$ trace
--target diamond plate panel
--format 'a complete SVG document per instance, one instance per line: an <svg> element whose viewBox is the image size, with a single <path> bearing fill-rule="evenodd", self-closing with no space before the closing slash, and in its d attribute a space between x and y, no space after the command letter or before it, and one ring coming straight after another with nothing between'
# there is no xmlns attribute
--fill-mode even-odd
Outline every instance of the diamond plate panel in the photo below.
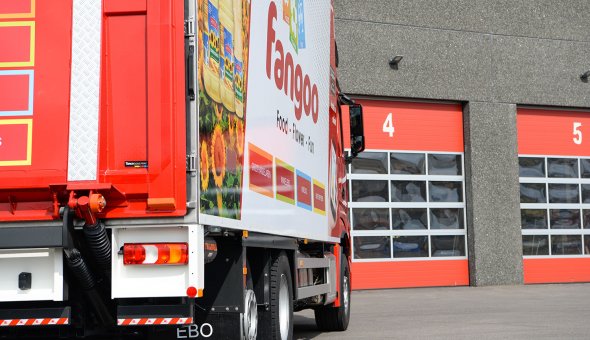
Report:
<svg viewBox="0 0 590 340"><path fill-rule="evenodd" d="M93 0L73 0L72 52L69 146L68 161L68 181L96 180L97 174L98 131L100 76L100 65L102 10L101 1Z"/></svg>

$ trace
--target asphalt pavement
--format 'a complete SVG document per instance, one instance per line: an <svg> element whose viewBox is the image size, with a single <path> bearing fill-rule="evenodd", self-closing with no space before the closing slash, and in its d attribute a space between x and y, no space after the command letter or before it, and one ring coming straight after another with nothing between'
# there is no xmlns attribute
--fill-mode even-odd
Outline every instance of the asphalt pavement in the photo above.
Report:
<svg viewBox="0 0 590 340"><path fill-rule="evenodd" d="M475 339L479 340L492 339L590 339L590 284L553 284L549 285L423 288L357 291L352 292L351 321L347 332L317 333L312 310L295 313L294 339Z"/></svg>

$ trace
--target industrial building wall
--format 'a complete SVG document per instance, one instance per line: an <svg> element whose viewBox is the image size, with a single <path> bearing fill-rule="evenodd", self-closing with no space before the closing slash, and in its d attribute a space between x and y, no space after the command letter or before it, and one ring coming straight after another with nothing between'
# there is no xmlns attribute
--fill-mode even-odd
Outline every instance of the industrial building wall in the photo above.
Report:
<svg viewBox="0 0 590 340"><path fill-rule="evenodd" d="M586 242L585 217L588 209L585 191L588 185L583 169L590 146L590 123L587 128L584 121L590 114L590 84L579 76L590 69L590 2L583 0L562 1L539 0L371 0L367 1L335 0L336 32L340 60L339 81L343 90L360 98L388 101L447 101L461 104L463 111L466 224L470 285L488 285L545 282L569 282L590 280ZM557 140L545 144L571 143L554 164L577 164L579 171L575 178L555 179L548 168L536 178L523 180L544 186L545 202L530 203L523 196L528 187L522 185L523 155L518 136L526 133L517 121L529 107L566 117L559 121L569 133L551 134L557 121L549 119L535 128ZM578 188L579 198L552 206L552 197L560 194L557 188ZM530 231L528 220L532 213L528 210L546 211L543 227ZM550 166L556 152L550 148L538 151L546 166ZM396 70L390 67L389 60L398 54L404 56ZM391 274L393 258L383 264L384 278ZM563 223L565 212L578 216L577 223ZM355 276L356 288L375 287L363 284L362 277ZM548 276L541 273L544 267L556 271ZM587 139L577 139L576 131L583 135L586 130ZM547 252L537 251L544 248L537 238L546 243ZM370 272L379 267L372 261ZM536 244L535 252L530 251L532 242ZM406 286L412 286L412 280L406 279Z"/></svg>

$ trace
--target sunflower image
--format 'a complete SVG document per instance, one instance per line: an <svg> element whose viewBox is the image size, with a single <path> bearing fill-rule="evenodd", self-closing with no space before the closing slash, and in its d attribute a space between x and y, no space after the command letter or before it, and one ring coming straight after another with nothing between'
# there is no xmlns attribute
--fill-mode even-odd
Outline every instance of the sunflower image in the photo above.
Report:
<svg viewBox="0 0 590 340"><path fill-rule="evenodd" d="M208 187L210 175L209 174L209 160L208 149L206 141L203 141L201 145L200 169L201 187L203 191L206 191Z"/></svg>
<svg viewBox="0 0 590 340"><path fill-rule="evenodd" d="M238 119L236 119L236 126L235 130L236 138L236 145L239 156L243 154L244 146L244 125L242 120Z"/></svg>
<svg viewBox="0 0 590 340"><path fill-rule="evenodd" d="M221 127L217 124L214 129L211 145L211 166L213 171L213 175L214 181L217 187L222 188L225 175L226 171L226 147Z"/></svg>

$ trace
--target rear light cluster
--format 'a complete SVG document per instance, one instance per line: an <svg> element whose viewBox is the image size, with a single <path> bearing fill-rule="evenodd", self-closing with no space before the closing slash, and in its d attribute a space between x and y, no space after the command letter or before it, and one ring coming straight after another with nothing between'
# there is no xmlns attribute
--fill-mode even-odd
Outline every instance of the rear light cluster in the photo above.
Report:
<svg viewBox="0 0 590 340"><path fill-rule="evenodd" d="M123 247L123 261L125 265L184 265L188 263L188 243L126 243Z"/></svg>

